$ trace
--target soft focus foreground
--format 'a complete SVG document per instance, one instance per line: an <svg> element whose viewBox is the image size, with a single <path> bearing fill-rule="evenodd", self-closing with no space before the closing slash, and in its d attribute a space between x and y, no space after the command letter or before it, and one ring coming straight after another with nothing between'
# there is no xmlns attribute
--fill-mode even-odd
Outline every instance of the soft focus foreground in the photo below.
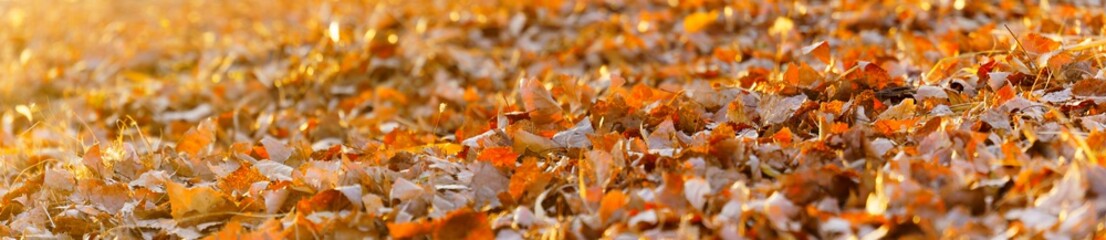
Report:
<svg viewBox="0 0 1106 240"><path fill-rule="evenodd" d="M901 238L1008 237L1085 238L1106 234L1106 69L1106 18L1101 1L791 1L589 1L585 0L485 1L114 0L110 1L0 0L0 236L67 238L261 237L284 238L588 239L601 238Z"/></svg>

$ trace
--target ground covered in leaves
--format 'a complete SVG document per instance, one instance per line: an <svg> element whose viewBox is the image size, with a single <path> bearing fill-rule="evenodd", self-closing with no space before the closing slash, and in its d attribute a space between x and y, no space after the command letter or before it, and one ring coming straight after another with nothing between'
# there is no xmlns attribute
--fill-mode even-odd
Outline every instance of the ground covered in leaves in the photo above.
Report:
<svg viewBox="0 0 1106 240"><path fill-rule="evenodd" d="M64 238L192 238L210 237L458 239L736 238L1086 238L1106 235L1106 69L1106 18L1101 1L798 1L630 0L450 1L153 0L76 1L0 1L0 236Z"/></svg>

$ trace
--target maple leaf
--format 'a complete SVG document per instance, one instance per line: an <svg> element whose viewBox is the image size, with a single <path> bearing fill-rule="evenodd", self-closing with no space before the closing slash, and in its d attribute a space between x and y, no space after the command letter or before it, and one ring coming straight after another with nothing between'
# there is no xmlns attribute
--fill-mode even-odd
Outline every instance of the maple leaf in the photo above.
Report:
<svg viewBox="0 0 1106 240"><path fill-rule="evenodd" d="M891 77L886 70L885 70L878 65L871 63L863 63L857 66L858 68L845 76L847 80L861 84L870 88L878 89L882 89L892 84L893 84Z"/></svg>
<svg viewBox="0 0 1106 240"><path fill-rule="evenodd" d="M266 176L262 175L258 170L251 165L247 164L243 164L236 170L229 175L221 179L218 184L219 189L220 189L227 193L236 192L242 193L248 191L254 182L269 180Z"/></svg>
<svg viewBox="0 0 1106 240"><path fill-rule="evenodd" d="M487 161L491 163L497 167L510 169L514 167L517 159L520 155L514 152L511 147L494 147L490 148L487 148L481 151L477 157L478 160Z"/></svg>
<svg viewBox="0 0 1106 240"><path fill-rule="evenodd" d="M166 183L166 189L173 218L179 221L187 220L193 216L205 216L206 214L215 212L229 208L229 202L221 192L217 191L210 187L203 186L187 187L182 184L170 181ZM201 219L191 219L197 221L196 224Z"/></svg>
<svg viewBox="0 0 1106 240"><path fill-rule="evenodd" d="M1016 96L1016 92L1010 84L1006 84L1008 85L1005 85L996 92L997 96L997 98L995 102L995 106L1000 105L1012 99Z"/></svg>
<svg viewBox="0 0 1106 240"><path fill-rule="evenodd" d="M191 157L195 158L215 140L215 135L214 131L216 128L214 120L209 118L193 128L187 131L183 136L181 140L177 143L176 150L180 152L188 153Z"/></svg>
<svg viewBox="0 0 1106 240"><path fill-rule="evenodd" d="M561 120L562 116L561 109L558 103L553 98L551 93L535 78L530 78L524 77L519 80L519 91L521 95L525 109L530 114L530 118L536 123L543 124L556 122Z"/></svg>
<svg viewBox="0 0 1106 240"><path fill-rule="evenodd" d="M508 188L508 192L513 199L518 199L523 196L524 193L530 190L536 190L542 188L549 180L552 177L537 167L537 158L529 157L524 159L523 164L516 169L514 174L511 176Z"/></svg>
<svg viewBox="0 0 1106 240"><path fill-rule="evenodd" d="M1037 33L1027 33L1021 37L1022 47L1027 51L1040 54L1052 51L1060 47L1060 43Z"/></svg>

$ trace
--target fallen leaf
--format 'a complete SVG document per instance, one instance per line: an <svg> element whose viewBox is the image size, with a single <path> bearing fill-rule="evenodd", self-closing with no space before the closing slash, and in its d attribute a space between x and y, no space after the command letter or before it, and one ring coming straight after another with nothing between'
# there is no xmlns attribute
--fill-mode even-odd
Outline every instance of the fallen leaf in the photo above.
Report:
<svg viewBox="0 0 1106 240"><path fill-rule="evenodd" d="M626 200L626 196L619 190L614 190L605 194L602 199L600 203L599 214L600 222L604 224L608 223L612 218L617 211L621 210L625 205Z"/></svg>
<svg viewBox="0 0 1106 240"><path fill-rule="evenodd" d="M1042 35L1037 33L1027 33L1021 37L1022 46L1025 50L1030 52L1039 54L1049 52L1054 50L1060 47L1060 43Z"/></svg>
<svg viewBox="0 0 1106 240"><path fill-rule="evenodd" d="M288 159L292 155L293 150L286 145L280 141L269 137L264 138L260 141L264 147L267 154L270 160L280 163L282 163Z"/></svg>
<svg viewBox="0 0 1106 240"><path fill-rule="evenodd" d="M223 194L210 187L204 186L187 187L181 184L171 181L166 183L172 218L180 222L195 217L203 216L223 210L227 208L229 203Z"/></svg>
<svg viewBox="0 0 1106 240"><path fill-rule="evenodd" d="M519 91L523 100L523 104L525 109L530 115L531 120L538 124L545 124L560 121L562 117L561 108L550 92L535 78L530 78L524 77L519 79Z"/></svg>
<svg viewBox="0 0 1106 240"><path fill-rule="evenodd" d="M214 120L210 118L203 121L195 127L187 131L183 136L181 140L177 143L176 150L180 152L188 153L193 158L197 157L201 152L209 147L211 143L215 141L215 135L214 131L216 128Z"/></svg>
<svg viewBox="0 0 1106 240"><path fill-rule="evenodd" d="M485 214L481 212L476 212L468 208L464 208L450 213L443 219L438 222L435 227L432 235L434 239L463 239L467 240L494 239L495 236Z"/></svg>
<svg viewBox="0 0 1106 240"><path fill-rule="evenodd" d="M824 63L830 63L830 58L831 60L830 53L829 44L825 41L819 41L807 46L802 49L803 54L811 54Z"/></svg>
<svg viewBox="0 0 1106 240"><path fill-rule="evenodd" d="M708 12L696 12L686 16L683 22L683 27L685 32L692 33L700 32L712 23L717 21L718 15L718 11L712 11Z"/></svg>
<svg viewBox="0 0 1106 240"><path fill-rule="evenodd" d="M510 169L515 167L517 159L520 155L514 152L511 147L494 147L490 148L487 148L481 151L477 157L478 160L485 161L492 163L495 167Z"/></svg>

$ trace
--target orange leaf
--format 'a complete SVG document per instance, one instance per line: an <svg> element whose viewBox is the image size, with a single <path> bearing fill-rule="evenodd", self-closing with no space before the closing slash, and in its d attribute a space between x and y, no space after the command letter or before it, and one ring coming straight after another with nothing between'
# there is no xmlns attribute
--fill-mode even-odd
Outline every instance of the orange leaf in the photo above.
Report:
<svg viewBox="0 0 1106 240"><path fill-rule="evenodd" d="M215 139L214 131L216 128L214 120L209 118L185 133L183 137L178 143L176 147L176 151L187 153L192 157L196 156L203 150L209 146Z"/></svg>
<svg viewBox="0 0 1106 240"><path fill-rule="evenodd" d="M181 184L171 181L166 183L167 191L171 210L171 214L174 219L180 220L192 216L201 215L218 210L227 204L223 194L209 187L204 186L198 187L186 187Z"/></svg>
<svg viewBox="0 0 1106 240"><path fill-rule="evenodd" d="M205 237L204 240L229 239L236 239L244 234L245 230L239 221L231 220L230 222L226 223L222 229L214 234L209 236Z"/></svg>
<svg viewBox="0 0 1106 240"><path fill-rule="evenodd" d="M874 124L876 130L885 135L890 135L907 130L915 124L918 118L911 118L909 119L885 119L877 120Z"/></svg>
<svg viewBox="0 0 1106 240"><path fill-rule="evenodd" d="M892 83L891 78L888 72L877 65L873 63L869 63L861 67L846 75L846 79L865 85L871 88L881 89Z"/></svg>
<svg viewBox="0 0 1106 240"><path fill-rule="evenodd" d="M463 239L467 240L490 239L494 239L495 235L492 230L491 226L488 221L485 213L480 212L476 212L468 208L464 208L450 213L443 219L435 225L433 235L433 239Z"/></svg>
<svg viewBox="0 0 1106 240"><path fill-rule="evenodd" d="M713 54L716 59L720 61L730 62L737 61L741 60L740 52L737 50L729 48L715 48Z"/></svg>
<svg viewBox="0 0 1106 240"><path fill-rule="evenodd" d="M323 191L316 194L310 198L301 200L296 204L296 208L305 213L309 213L317 211L337 211L348 208L352 204L340 191L333 189L329 189L324 191Z"/></svg>
<svg viewBox="0 0 1106 240"><path fill-rule="evenodd" d="M220 180L217 186L226 193L236 192L243 193L249 190L253 183L260 181L265 181L269 179L263 175L255 168L247 163L242 165L236 170L229 175Z"/></svg>
<svg viewBox="0 0 1106 240"><path fill-rule="evenodd" d="M830 128L830 132L836 134L840 134L844 133L848 131L849 127L847 123L838 122L832 123Z"/></svg>
<svg viewBox="0 0 1106 240"><path fill-rule="evenodd" d="M802 50L804 54L811 54L824 63L830 63L830 51L828 43L824 41L820 41L803 48Z"/></svg>
<svg viewBox="0 0 1106 240"><path fill-rule="evenodd" d="M1004 166L1022 166L1021 162L1019 158L1023 153L1021 149L1015 141L1008 141L1003 144L1001 148L1004 155L1005 155L1003 161L1002 161Z"/></svg>
<svg viewBox="0 0 1106 240"><path fill-rule="evenodd" d="M785 146L786 146L791 144L793 139L792 133L790 129L786 127L784 127L772 136L772 139L781 144Z"/></svg>
<svg viewBox="0 0 1106 240"><path fill-rule="evenodd" d="M822 77L821 75L815 70L805 63L801 63L801 65L796 65L792 63L789 63L788 68L784 75L784 80L790 85L800 87L809 87Z"/></svg>
<svg viewBox="0 0 1106 240"><path fill-rule="evenodd" d="M1069 53L1065 52L1060 53L1052 56L1047 60L1047 67L1053 70L1058 70L1074 61L1074 57Z"/></svg>
<svg viewBox="0 0 1106 240"><path fill-rule="evenodd" d="M536 159L532 157L529 157L524 160L522 165L517 168L511 178L508 187L508 192L512 198L517 199L524 195L527 190L543 187L549 180L552 177L538 168Z"/></svg>
<svg viewBox="0 0 1106 240"><path fill-rule="evenodd" d="M956 66L960 63L958 58L947 58L939 61L931 68L926 76L926 82L931 83L935 83L946 78L952 72L956 70ZM987 74L983 74L984 76Z"/></svg>
<svg viewBox="0 0 1106 240"><path fill-rule="evenodd" d="M601 224L606 224L609 219L619 210L625 205L626 200L626 196L621 191L617 189L607 193L602 199L600 204L599 215Z"/></svg>
<svg viewBox="0 0 1106 240"><path fill-rule="evenodd" d="M396 223L386 223L390 236L395 239L408 239L428 234L433 230L434 226L432 223L428 223L424 221L417 221L419 222Z"/></svg>
<svg viewBox="0 0 1106 240"><path fill-rule="evenodd" d="M1014 98L1016 94L1014 89L1013 88L1010 84L1006 84L1005 86L1001 88L996 92L998 97L996 101L996 105L1000 105Z"/></svg>
<svg viewBox="0 0 1106 240"><path fill-rule="evenodd" d="M514 152L511 147L494 147L490 148L487 148L481 151L477 157L477 160L486 161L492 163L494 166L502 168L514 168L516 161L520 155Z"/></svg>
<svg viewBox="0 0 1106 240"><path fill-rule="evenodd" d="M683 26L686 33L695 33L703 30L710 24L716 21L718 17L718 11L712 11L710 12L697 12L689 15L684 18Z"/></svg>
<svg viewBox="0 0 1106 240"><path fill-rule="evenodd" d="M1022 46L1026 51L1036 53L1044 53L1052 51L1060 47L1060 43L1036 33L1029 33L1021 38L1021 42Z"/></svg>

